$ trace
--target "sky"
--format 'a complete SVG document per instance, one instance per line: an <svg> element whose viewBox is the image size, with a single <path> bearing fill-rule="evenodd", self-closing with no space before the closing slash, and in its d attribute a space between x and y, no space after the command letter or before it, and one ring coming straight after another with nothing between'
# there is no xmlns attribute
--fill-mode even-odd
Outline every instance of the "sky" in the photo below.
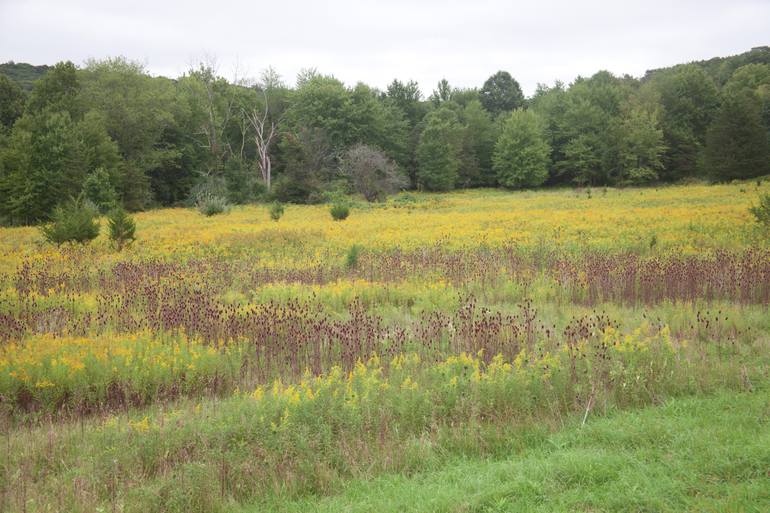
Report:
<svg viewBox="0 0 770 513"><path fill-rule="evenodd" d="M46 65L68 59L81 66L86 59L121 55L144 64L151 74L177 77L201 60L215 61L219 74L229 79L256 77L270 65L291 85L302 68L314 68L352 85L360 81L382 89L395 78L417 81L426 97L443 77L454 87L479 87L496 70L508 70L520 83L526 95L532 94L538 83L552 84L556 79L570 84L578 75L589 76L602 69L618 74L643 75L646 70L680 63L740 53L756 46L770 45L770 0L691 0L602 1L538 0L525 2L497 0L332 0L235 1L231 0L0 0L0 60Z"/></svg>

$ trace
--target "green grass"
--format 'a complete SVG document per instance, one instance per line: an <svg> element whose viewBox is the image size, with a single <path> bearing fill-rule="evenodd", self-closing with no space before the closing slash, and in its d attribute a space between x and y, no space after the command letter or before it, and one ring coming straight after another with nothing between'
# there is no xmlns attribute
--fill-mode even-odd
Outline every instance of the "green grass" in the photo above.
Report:
<svg viewBox="0 0 770 513"><path fill-rule="evenodd" d="M713 397L678 399L661 406L620 413L603 418L590 418L582 428L578 420L548 437L531 437L529 446L519 452L492 459L452 458L433 470L411 475L388 475L370 480L350 482L338 496L288 501L267 502L244 509L242 513L268 512L422 512L598 512L603 511L672 512L691 511L714 512L765 512L770 510L770 394L766 390L748 394L721 393Z"/></svg>

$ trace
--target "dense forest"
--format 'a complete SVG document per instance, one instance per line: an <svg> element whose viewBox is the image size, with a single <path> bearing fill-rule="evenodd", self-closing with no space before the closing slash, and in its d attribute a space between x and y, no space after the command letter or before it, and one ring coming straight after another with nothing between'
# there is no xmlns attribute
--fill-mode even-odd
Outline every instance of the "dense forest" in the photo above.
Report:
<svg viewBox="0 0 770 513"><path fill-rule="evenodd" d="M8 63L0 66L0 221L4 224L28 224L45 220L63 199L83 195L98 206L119 202L129 210L187 204L204 195L221 197L234 204L270 198L299 203L321 202L335 194L357 193L372 201L403 187L437 191L471 187L618 186L700 179L723 181L761 176L770 172L770 47L759 47L740 55L650 71L641 79L600 71L590 77L579 77L571 84L542 85L527 99L513 76L504 70L491 75L479 88L457 89L443 79L429 95L414 82L393 81L382 91L359 82L352 87L313 69L302 71L291 88L270 67L256 80L227 81L205 62L176 79L150 76L143 66L122 57L88 61L82 68L65 61L50 67Z"/></svg>

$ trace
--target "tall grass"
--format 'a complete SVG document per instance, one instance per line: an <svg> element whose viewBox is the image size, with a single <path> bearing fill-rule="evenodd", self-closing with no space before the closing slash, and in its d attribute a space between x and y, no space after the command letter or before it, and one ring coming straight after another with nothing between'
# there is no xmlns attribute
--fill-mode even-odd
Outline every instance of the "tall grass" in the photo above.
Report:
<svg viewBox="0 0 770 513"><path fill-rule="evenodd" d="M268 495L290 498L308 494L329 494L349 478L364 478L384 472L414 472L446 450L461 450L480 455L503 441L506 432L516 426L557 425L576 415L587 418L621 408L659 403L670 397L722 389L749 390L762 383L770 358L767 339L742 347L723 348L706 341L676 341L666 329L623 333L609 325L597 334L583 338L576 326L576 338L563 344L534 340L512 359L460 353L432 363L415 354L398 354L386 360L376 356L356 363L348 373L337 367L317 376L309 372L296 381L282 379L238 391L227 399L161 404L135 412L129 410L73 423L47 424L8 432L2 476L4 502L11 510L44 511L52 505L66 511L218 511Z"/></svg>
<svg viewBox="0 0 770 513"><path fill-rule="evenodd" d="M336 223L323 205L288 208L276 224L259 207L239 207L225 216L203 216L189 208L136 214L141 240L117 253L103 235L87 247L44 245L35 229L0 229L0 426L5 437L0 458L0 511L94 511L189 512L228 511L242 504L333 494L351 479L367 479L383 473L412 474L455 456L483 457L514 449L528 432L540 440L561 424L584 424L615 410L662 403L673 397L719 391L766 391L770 357L770 251L763 233L749 222L748 199L733 186L608 190L589 198L566 191L506 194L488 190L439 195L411 193L381 204L356 206L356 215Z"/></svg>

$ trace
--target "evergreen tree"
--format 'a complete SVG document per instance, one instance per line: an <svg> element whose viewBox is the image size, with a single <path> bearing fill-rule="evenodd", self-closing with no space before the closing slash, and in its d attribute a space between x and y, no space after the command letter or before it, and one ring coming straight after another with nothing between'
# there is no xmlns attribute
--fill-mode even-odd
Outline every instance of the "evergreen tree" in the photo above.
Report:
<svg viewBox="0 0 770 513"><path fill-rule="evenodd" d="M0 214L11 224L31 223L46 219L63 197L77 196L80 192L85 174L77 159L78 153L78 143L73 130L73 124L67 112L46 112L34 115L26 115L18 121L11 135L8 147L0 155L0 197L5 198L0 204Z"/></svg>
<svg viewBox="0 0 770 513"><path fill-rule="evenodd" d="M131 243L135 240L136 224L132 217L128 215L126 211L121 207L117 207L110 212L107 218L110 239L113 243L119 252L127 245Z"/></svg>
<svg viewBox="0 0 770 513"><path fill-rule="evenodd" d="M98 117L87 115L79 122L74 122L67 111L51 112L46 109L40 113L24 115L15 125L6 148L0 151L0 195L8 199L0 203L0 215L12 224L36 222L47 218L62 197L77 197L82 190L86 177L99 167L112 177L118 176L120 160L115 144L111 141L98 121Z"/></svg>
<svg viewBox="0 0 770 513"><path fill-rule="evenodd" d="M83 197L79 197L63 203L55 208L51 217L51 223L40 227L41 234L47 242L59 245L70 242L76 242L84 245L98 237L100 228L97 218L97 212L84 202Z"/></svg>

